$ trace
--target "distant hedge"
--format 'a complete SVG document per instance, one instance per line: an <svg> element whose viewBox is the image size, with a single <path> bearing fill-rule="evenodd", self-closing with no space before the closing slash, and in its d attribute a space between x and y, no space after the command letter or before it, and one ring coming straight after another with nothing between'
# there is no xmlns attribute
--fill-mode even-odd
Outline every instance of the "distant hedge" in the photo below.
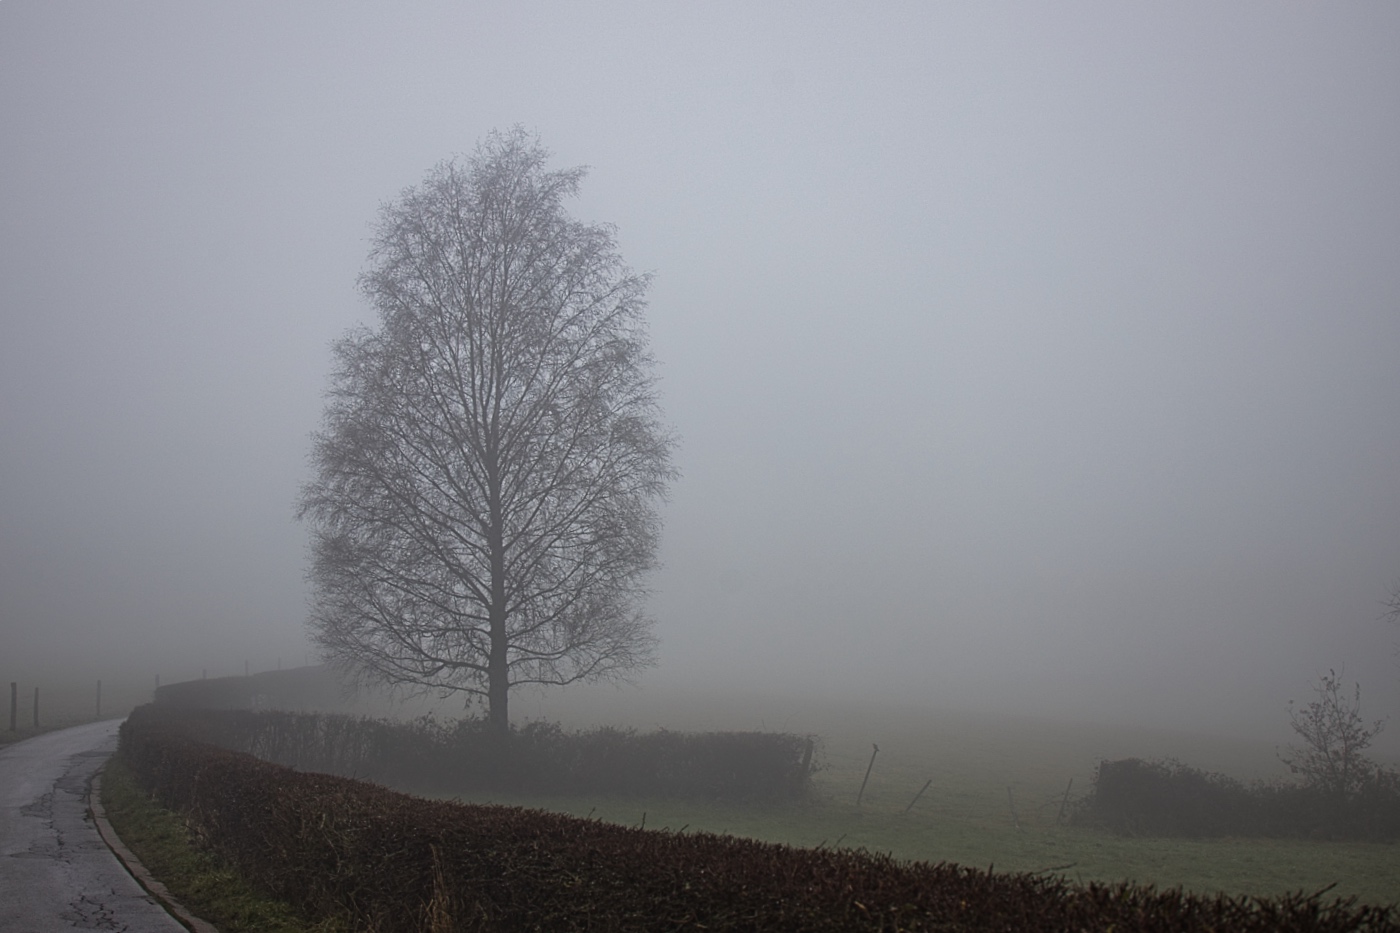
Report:
<svg viewBox="0 0 1400 933"><path fill-rule="evenodd" d="M586 931L843 931L1189 931L1400 931L1391 910L1297 895L1276 899L1206 897L1126 885L1074 885L1054 876L997 874L948 864L906 864L863 852L789 847L715 835L648 831L517 808L461 805L406 796L348 778L303 773L192 740L161 717L134 715L122 727L120 752L143 785L166 806L186 814L192 830L262 889L297 906L310 920L341 916L357 928L387 933L511 930Z"/></svg>
<svg viewBox="0 0 1400 933"><path fill-rule="evenodd" d="M279 709L333 709L341 707L347 696L345 686L330 668L324 665L313 665L258 673L246 676L229 676L170 683L156 687L154 699L157 705L183 708L230 709L274 708Z"/></svg>
<svg viewBox="0 0 1400 933"><path fill-rule="evenodd" d="M1383 770L1357 794L1340 799L1301 785L1258 783L1248 785L1223 775L1205 772L1172 760L1147 761L1131 758L1099 763L1091 794L1082 800L1072 819L1075 823L1105 828L1120 834L1199 837L1238 836L1293 837L1382 841L1400 839L1400 776Z"/></svg>
<svg viewBox="0 0 1400 933"><path fill-rule="evenodd" d="M298 769L350 776L422 792L454 793L506 789L542 793L585 793L637 796L772 800L797 798L807 792L814 763L815 740L804 735L754 732L684 733L663 730L646 734L612 728L570 733L551 723L531 722L503 738L489 730L483 720L465 719L443 724L427 718L405 723L338 715L269 711L186 709L159 703L133 713L143 721L157 719L194 738Z"/></svg>

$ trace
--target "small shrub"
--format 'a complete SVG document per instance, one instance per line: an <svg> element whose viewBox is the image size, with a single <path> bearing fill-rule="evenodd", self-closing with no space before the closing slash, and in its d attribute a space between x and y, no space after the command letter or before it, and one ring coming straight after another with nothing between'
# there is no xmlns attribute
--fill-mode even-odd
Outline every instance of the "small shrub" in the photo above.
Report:
<svg viewBox="0 0 1400 933"><path fill-rule="evenodd" d="M1379 719L1368 727L1361 715L1361 685L1356 683L1353 697L1347 698L1335 670L1329 670L1314 688L1316 699L1300 709L1290 704L1290 726L1302 741L1280 757L1292 773L1301 777L1305 785L1334 800L1341 801L1354 797L1375 781L1379 769L1364 753L1384 724Z"/></svg>
<svg viewBox="0 0 1400 933"><path fill-rule="evenodd" d="M1130 758L1121 760L1100 762L1096 772L1093 792L1075 813L1074 820L1082 824L1095 824L1128 835L1208 836L1245 834L1254 817L1254 802L1247 788L1231 778L1194 769L1173 760L1151 761Z"/></svg>

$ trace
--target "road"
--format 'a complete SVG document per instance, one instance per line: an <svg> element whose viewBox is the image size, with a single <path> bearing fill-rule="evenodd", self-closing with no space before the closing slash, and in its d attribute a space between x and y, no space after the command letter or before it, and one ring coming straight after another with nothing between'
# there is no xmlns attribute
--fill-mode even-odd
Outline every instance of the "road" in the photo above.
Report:
<svg viewBox="0 0 1400 933"><path fill-rule="evenodd" d="M119 719L46 734L0 749L0 933L52 933L75 930L126 931L130 933L184 933L188 932L142 889L102 841L86 808L85 795L89 779L116 748Z"/></svg>

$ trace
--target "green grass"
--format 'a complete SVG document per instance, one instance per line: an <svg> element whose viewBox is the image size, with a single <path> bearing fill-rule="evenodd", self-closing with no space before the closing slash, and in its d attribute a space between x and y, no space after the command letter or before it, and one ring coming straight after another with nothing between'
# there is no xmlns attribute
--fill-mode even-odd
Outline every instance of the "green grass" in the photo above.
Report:
<svg viewBox="0 0 1400 933"><path fill-rule="evenodd" d="M1127 838L1056 823L1067 782L1073 779L1072 799L1087 791L1097 760L1127 757L1175 757L1194 766L1246 779L1279 777L1281 770L1273 745L1171 732L902 709L823 706L817 703L741 698L682 697L673 704L654 696L628 710L615 705L591 710L569 693L569 707L538 712L577 728L605 722L642 728L721 729L764 728L822 735L819 771L810 801L772 806L608 798L484 794L469 800L533 807L630 825L661 829L725 833L802 846L826 845L886 852L904 860L944 861L1008 871L1055 871L1077 881L1128 881L1196 891L1269 896L1298 891L1313 892L1336 883L1330 894L1379 905L1400 902L1400 845L1298 840ZM874 741L881 746L860 808L854 805ZM930 778L931 784L910 812L904 809ZM237 927L224 923L221 929L292 929L296 927Z"/></svg>
<svg viewBox="0 0 1400 933"><path fill-rule="evenodd" d="M195 845L182 817L155 804L135 783L132 774L119 757L112 758L106 766L100 791L108 819L123 842L190 912L214 925L223 933L338 933L343 927L331 922L309 923L288 904L264 897L252 889L234 870L211 853Z"/></svg>
<svg viewBox="0 0 1400 933"><path fill-rule="evenodd" d="M787 727L823 734L826 743L809 802L771 806L587 797L553 797L493 794L470 799L546 809L636 826L663 829L725 833L802 846L826 845L886 852L901 860L945 861L1009 871L1054 871L1076 881L1128 881L1194 891L1269 896L1336 886L1327 896L1356 897L1365 904L1400 903L1400 845L1279 839L1215 839L1129 838L1056 823L1067 783L1073 778L1072 799L1089 790L1095 762L1104 758L1169 756L1243 778L1266 777L1280 770L1273 748L1199 736L953 715L938 716L889 710L867 717L796 720ZM881 746L860 808L854 804L870 758L872 741ZM912 810L904 812L917 792L933 779Z"/></svg>
<svg viewBox="0 0 1400 933"><path fill-rule="evenodd" d="M1400 847L1380 844L1311 842L1300 840L1126 838L1084 829L1054 825L1052 816L1022 816L1019 831L1009 817L987 819L940 804L940 799L957 807L959 794L931 787L913 812L869 801L860 808L827 795L811 802L768 807L680 801L550 797L496 794L479 800L549 810L628 825L659 829L715 832L803 846L835 846L885 852L903 860L944 861L1008 871L1050 871L1080 881L1130 881L1197 891L1268 896L1299 890L1314 892L1336 882L1332 895L1357 897L1364 903L1384 904L1400 900Z"/></svg>

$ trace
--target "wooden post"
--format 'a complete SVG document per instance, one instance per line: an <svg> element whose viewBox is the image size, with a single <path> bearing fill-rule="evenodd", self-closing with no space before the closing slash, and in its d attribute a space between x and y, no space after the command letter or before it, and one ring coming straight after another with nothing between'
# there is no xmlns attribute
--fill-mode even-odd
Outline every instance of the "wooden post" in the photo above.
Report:
<svg viewBox="0 0 1400 933"><path fill-rule="evenodd" d="M911 801L904 812L906 813L910 811L931 784L931 777Z"/></svg>
<svg viewBox="0 0 1400 933"><path fill-rule="evenodd" d="M37 685L34 689L33 711L33 727L37 730L39 726L39 689Z"/></svg>
<svg viewBox="0 0 1400 933"><path fill-rule="evenodd" d="M98 678L96 692L96 718L100 721L102 714L101 710L102 700L102 680Z"/></svg>
<svg viewBox="0 0 1400 933"><path fill-rule="evenodd" d="M1072 787L1073 780L1072 776L1069 781L1058 812L1057 814L1056 825L1060 825L1066 807L1069 794Z"/></svg>
<svg viewBox="0 0 1400 933"><path fill-rule="evenodd" d="M871 758L857 798L857 806L860 806L864 791L872 770L874 761L879 749L877 744L872 743L873 750Z"/></svg>
<svg viewBox="0 0 1400 933"><path fill-rule="evenodd" d="M10 731L17 731L17 682L11 682L10 699Z"/></svg>

